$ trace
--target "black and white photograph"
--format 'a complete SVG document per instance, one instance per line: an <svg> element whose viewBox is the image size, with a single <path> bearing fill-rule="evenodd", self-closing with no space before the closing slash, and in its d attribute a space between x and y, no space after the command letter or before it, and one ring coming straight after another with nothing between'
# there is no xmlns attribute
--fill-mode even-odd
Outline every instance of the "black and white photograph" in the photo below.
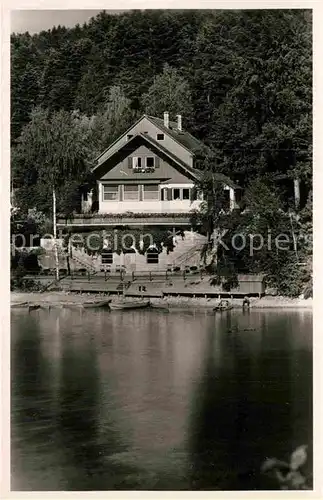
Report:
<svg viewBox="0 0 323 500"><path fill-rule="evenodd" d="M313 64L312 9L303 8L243 8L119 9L111 10L12 10L10 16L10 309L10 488L12 492L215 491L217 492L313 490L313 382L313 178Z"/></svg>

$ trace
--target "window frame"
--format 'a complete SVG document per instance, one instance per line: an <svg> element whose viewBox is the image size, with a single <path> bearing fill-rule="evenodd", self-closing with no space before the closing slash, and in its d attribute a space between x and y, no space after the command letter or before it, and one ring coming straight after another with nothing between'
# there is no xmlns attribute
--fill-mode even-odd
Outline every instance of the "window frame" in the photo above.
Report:
<svg viewBox="0 0 323 500"><path fill-rule="evenodd" d="M133 156L132 159L132 169L134 170L143 168L142 163L143 165L142 156ZM138 162L140 159L140 165L139 167Z"/></svg>
<svg viewBox="0 0 323 500"><path fill-rule="evenodd" d="M101 252L101 264L104 265L109 265L113 264L113 251L111 250L107 251L105 250ZM108 256L109 261L107 262L103 262L103 258L104 259L103 255Z"/></svg>
<svg viewBox="0 0 323 500"><path fill-rule="evenodd" d="M146 263L149 264L159 264L159 253L157 249L148 249L146 253ZM150 261L151 256L154 256L154 262Z"/></svg>
<svg viewBox="0 0 323 500"><path fill-rule="evenodd" d="M191 198L191 188L182 188L182 201L189 201ZM184 198L184 190L187 190L188 192L188 198Z"/></svg>
<svg viewBox="0 0 323 500"><path fill-rule="evenodd" d="M140 201L140 192L139 185L137 184L124 184L123 187L123 201L127 202L128 201ZM130 187L128 186L135 186L137 189L137 198L133 198L127 199L126 194L128 192L129 193L136 192L134 191L127 191L126 188L126 187Z"/></svg>
<svg viewBox="0 0 323 500"><path fill-rule="evenodd" d="M142 185L143 201L160 201L160 192L159 185L157 184L144 184ZM157 190L150 192L156 193L157 191L157 198L146 198L145 193L145 188L151 186L157 186ZM148 190L147 192L149 192Z"/></svg>
<svg viewBox="0 0 323 500"><path fill-rule="evenodd" d="M102 184L102 201L105 202L116 202L120 201L120 194L119 185L111 184ZM118 189L114 192L112 191L109 193L113 193L117 195L115 199L106 199L105 197L106 191L105 193L105 188L114 188L116 187Z"/></svg>
<svg viewBox="0 0 323 500"><path fill-rule="evenodd" d="M155 169L155 157L153 156L146 156L145 159L145 168L150 168ZM153 165L148 166L148 159L152 159L153 161Z"/></svg>
<svg viewBox="0 0 323 500"><path fill-rule="evenodd" d="M190 187L173 187L171 188L172 194L172 201L190 201L191 199L192 188ZM179 198L176 198L175 200L175 190L178 190L179 192ZM184 190L188 190L188 198L184 198Z"/></svg>

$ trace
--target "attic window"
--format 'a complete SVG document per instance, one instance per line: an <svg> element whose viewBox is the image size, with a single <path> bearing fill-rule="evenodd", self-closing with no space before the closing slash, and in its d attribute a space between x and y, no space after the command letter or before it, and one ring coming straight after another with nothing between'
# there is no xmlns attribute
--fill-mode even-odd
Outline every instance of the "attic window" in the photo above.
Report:
<svg viewBox="0 0 323 500"><path fill-rule="evenodd" d="M154 157L146 157L146 167L150 168L153 167L154 167Z"/></svg>
<svg viewBox="0 0 323 500"><path fill-rule="evenodd" d="M164 139L164 134L162 133L158 133L157 136L157 140L159 141L163 141Z"/></svg>
<svg viewBox="0 0 323 500"><path fill-rule="evenodd" d="M142 161L141 157L133 157L133 169L137 169L142 167Z"/></svg>
<svg viewBox="0 0 323 500"><path fill-rule="evenodd" d="M131 140L133 136L132 134L128 134L127 137L127 141Z"/></svg>

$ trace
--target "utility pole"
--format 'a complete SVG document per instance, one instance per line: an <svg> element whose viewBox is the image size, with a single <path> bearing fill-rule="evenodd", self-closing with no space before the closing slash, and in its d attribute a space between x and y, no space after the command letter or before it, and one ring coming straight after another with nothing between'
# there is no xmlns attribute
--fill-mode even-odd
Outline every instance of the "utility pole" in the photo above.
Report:
<svg viewBox="0 0 323 500"><path fill-rule="evenodd" d="M57 236L57 232L56 211L56 192L54 187L52 192L53 196L53 222L54 242L55 263L56 269L56 279L58 282L59 278L59 261L58 257Z"/></svg>

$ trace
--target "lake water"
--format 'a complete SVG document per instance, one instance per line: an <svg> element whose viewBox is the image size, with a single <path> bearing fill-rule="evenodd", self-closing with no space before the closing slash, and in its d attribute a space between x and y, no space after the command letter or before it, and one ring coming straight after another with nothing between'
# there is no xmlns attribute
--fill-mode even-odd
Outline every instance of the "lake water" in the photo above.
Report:
<svg viewBox="0 0 323 500"><path fill-rule="evenodd" d="M11 466L13 490L76 490L141 489L151 490L220 489L228 490L269 489L274 486L259 474L259 468L266 457L288 459L290 453L301 444L312 446L312 313L308 311L255 310L244 314L240 311L221 314L191 310L166 313L161 311L114 311L70 309L54 309L50 311L12 311L11 348Z"/></svg>

